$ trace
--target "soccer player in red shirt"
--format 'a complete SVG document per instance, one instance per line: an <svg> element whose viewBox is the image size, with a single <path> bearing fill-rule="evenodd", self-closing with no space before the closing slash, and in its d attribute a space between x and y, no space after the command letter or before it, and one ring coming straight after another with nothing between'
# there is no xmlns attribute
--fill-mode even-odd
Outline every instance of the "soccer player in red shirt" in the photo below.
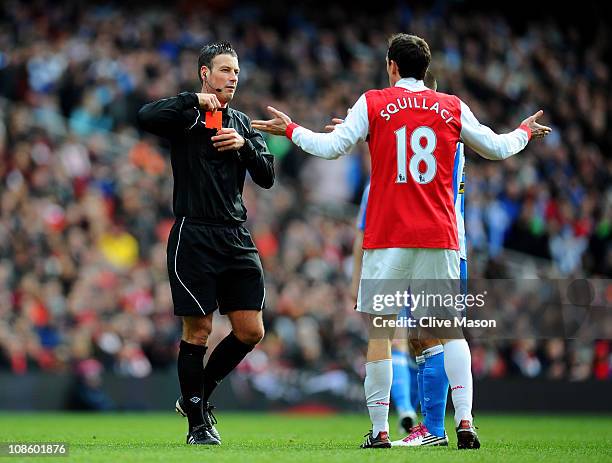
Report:
<svg viewBox="0 0 612 463"><path fill-rule="evenodd" d="M428 89L422 82L432 57L429 46L421 37L405 34L397 34L390 38L386 61L390 87L379 90L370 90L361 95L344 121L329 133L315 133L293 122L289 116L271 107L273 119L252 121L253 128L273 134L286 136L306 152L325 159L335 159L350 152L357 142L368 140L372 167L370 192L363 243L364 254L357 310L369 314L371 320L364 387L372 428L361 448L390 448L388 417L392 377L391 344L395 329L385 322L395 320L403 305L378 307L368 298L362 301L364 281L389 280L459 280L459 250L453 186L453 174L457 143L461 141L486 159L502 160L524 150L531 138L542 138L552 130L535 122L542 114L541 110L522 121L518 128L507 134L497 134L479 122L466 104L457 97ZM445 358L456 362L445 361L445 369L452 389L458 438L472 440L477 437L472 424L471 408L473 391L468 348L466 339L453 339L444 344Z"/></svg>

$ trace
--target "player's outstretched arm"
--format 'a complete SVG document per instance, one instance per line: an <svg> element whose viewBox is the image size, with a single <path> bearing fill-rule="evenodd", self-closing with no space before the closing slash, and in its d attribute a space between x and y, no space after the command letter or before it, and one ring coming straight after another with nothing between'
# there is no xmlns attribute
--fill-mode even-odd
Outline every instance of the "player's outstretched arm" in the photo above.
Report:
<svg viewBox="0 0 612 463"><path fill-rule="evenodd" d="M546 126L541 125L536 121L544 114L541 110L524 120L519 127L510 133L502 134L497 134L488 127L480 123L465 103L461 102L461 120L462 126L461 133L461 137L465 144L471 148L484 158L492 160L498 160L505 159L519 152L525 148L531 138L542 138L550 133L552 129Z"/></svg>
<svg viewBox="0 0 612 463"><path fill-rule="evenodd" d="M252 125L254 129L276 135L285 135L294 143L308 153L326 159L335 159L351 151L356 144L366 138L369 130L369 125L366 100L363 94L357 101L352 110L343 122L335 125L334 130L328 133L317 133L300 126L292 121L288 115L270 106L268 110L274 118L267 120L253 120Z"/></svg>
<svg viewBox="0 0 612 463"><path fill-rule="evenodd" d="M254 129L275 135L284 136L286 133L287 129L292 123L291 117L271 106L267 106L268 111L273 115L273 118L268 120L252 120L252 126Z"/></svg>

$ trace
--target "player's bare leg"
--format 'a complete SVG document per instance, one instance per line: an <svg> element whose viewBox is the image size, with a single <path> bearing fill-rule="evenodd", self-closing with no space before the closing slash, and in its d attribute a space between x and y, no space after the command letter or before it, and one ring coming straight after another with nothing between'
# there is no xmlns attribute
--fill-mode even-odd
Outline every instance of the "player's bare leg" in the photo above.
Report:
<svg viewBox="0 0 612 463"><path fill-rule="evenodd" d="M394 328L389 328L386 323L396 320L396 315L369 315L369 337L366 364L366 376L364 384L366 403L372 424L372 428L366 436L365 442L360 446L364 448L388 448L392 446L389 438L389 426L388 419L392 378L391 342L394 334Z"/></svg>
<svg viewBox="0 0 612 463"><path fill-rule="evenodd" d="M458 336L458 339L446 339L442 340L444 352L444 365L451 389L451 395L455 412L454 416L459 449L476 449L480 448L480 444L477 434L473 425L472 408L473 398L473 381L471 369L471 355L468 343L464 338Z"/></svg>

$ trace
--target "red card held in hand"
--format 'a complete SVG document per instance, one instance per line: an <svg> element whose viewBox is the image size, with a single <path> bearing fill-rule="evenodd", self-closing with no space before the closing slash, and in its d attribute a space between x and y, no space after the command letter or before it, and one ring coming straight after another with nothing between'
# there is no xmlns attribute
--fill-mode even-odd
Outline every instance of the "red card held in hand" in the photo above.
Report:
<svg viewBox="0 0 612 463"><path fill-rule="evenodd" d="M222 111L217 111L213 112L207 111L205 114L205 124L206 128L211 129L222 129Z"/></svg>

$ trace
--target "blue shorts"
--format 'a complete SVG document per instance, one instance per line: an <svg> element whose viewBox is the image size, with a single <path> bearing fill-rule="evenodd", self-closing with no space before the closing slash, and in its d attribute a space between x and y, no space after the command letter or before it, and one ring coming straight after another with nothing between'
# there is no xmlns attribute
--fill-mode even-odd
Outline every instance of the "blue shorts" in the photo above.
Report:
<svg viewBox="0 0 612 463"><path fill-rule="evenodd" d="M465 259L460 259L460 282L461 294L466 295L467 295L468 270L467 265L467 260Z"/></svg>

